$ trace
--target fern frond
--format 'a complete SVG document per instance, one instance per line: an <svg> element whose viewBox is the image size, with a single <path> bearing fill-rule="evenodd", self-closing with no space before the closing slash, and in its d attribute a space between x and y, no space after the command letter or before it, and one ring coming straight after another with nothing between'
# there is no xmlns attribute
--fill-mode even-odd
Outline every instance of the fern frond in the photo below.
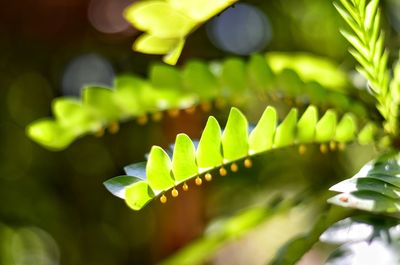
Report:
<svg viewBox="0 0 400 265"><path fill-rule="evenodd" d="M365 0L340 0L341 5L337 3L333 3L339 13L350 27L352 31L342 30L340 31L342 34L353 47L349 51L360 65L357 69L368 81L368 86L377 100L377 108L386 120L385 129L390 133L395 134L397 124L396 115L392 110L392 101L391 90L389 90L389 72L387 68L388 56L388 52L384 46L384 34L380 26L380 19L379 0L371 0L367 5Z"/></svg>
<svg viewBox="0 0 400 265"><path fill-rule="evenodd" d="M103 135L105 127L112 133L118 132L119 122L135 119L140 125L150 120L158 121L166 114L173 116L178 115L180 110L191 110L198 105L207 112L214 103L223 101L235 106L242 106L246 104L247 98L275 99L281 97L300 104L312 104L325 107L334 107L339 110L353 112L358 116L367 117L367 111L363 104L347 94L337 91L346 85L345 75L328 61L319 58L312 61L318 66L327 66L323 73L310 67L301 67L311 58L304 55L298 56L293 59L291 54L286 54L279 53L265 56L254 55L246 62L237 58L230 58L220 63L216 62L210 64L197 60L190 61L186 64L180 70L170 66L158 64L151 66L148 81L133 75L120 75L115 78L113 88L93 87L83 88L82 100L66 97L57 98L53 101L52 108L55 117L38 120L30 124L27 128L28 135L35 141L52 150L60 150L65 148L77 138L87 134ZM327 76L335 76L334 80L342 80L338 83L324 81ZM300 72L304 68L308 72Z"/></svg>
<svg viewBox="0 0 400 265"><path fill-rule="evenodd" d="M227 168L237 172L239 166L238 162L242 160L244 167L251 167L251 157L274 149L294 145L302 145L310 143L320 143L322 152L327 151L327 143L336 142L341 146L348 142L355 140L358 132L355 115L346 114L338 121L336 113L330 109L319 119L316 107L310 105L298 121L298 110L293 108L281 123L277 124L277 114L275 108L268 106L254 128L249 134L248 122L244 115L236 108L231 109L225 130L221 132L220 125L214 117L209 118L196 149L194 144L186 134L177 135L171 159L167 152L160 147L152 146L147 163L134 164L126 168L127 176L120 176L105 182L105 186L114 194L124 198L129 206L135 210L139 210L153 198L160 197L161 202L165 202L167 193L170 189L172 197L178 196L178 186L182 185L183 190L187 189L187 182L194 179L197 185L201 185L203 176L207 180L214 170L218 170L220 175L227 175ZM363 129L358 142L365 144L374 139L375 131ZM132 182L126 185L126 177L132 177ZM138 170L142 173L138 176L136 175ZM367 124L365 128L372 127Z"/></svg>

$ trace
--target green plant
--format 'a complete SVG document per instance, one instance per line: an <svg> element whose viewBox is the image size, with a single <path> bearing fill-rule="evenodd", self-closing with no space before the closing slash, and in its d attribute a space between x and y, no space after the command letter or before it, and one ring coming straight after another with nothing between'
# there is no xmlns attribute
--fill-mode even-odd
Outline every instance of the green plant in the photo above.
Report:
<svg viewBox="0 0 400 265"><path fill-rule="evenodd" d="M231 58L219 63L208 64L200 61L191 61L184 65L181 71L171 66L155 65L150 71L150 81L127 75L118 77L115 81L115 90L91 87L84 90L82 102L66 99L56 100L52 108L57 119L47 119L32 124L28 129L28 133L33 139L50 148L63 149L77 137L87 133L102 132L104 127L110 127L112 132L116 131L118 121L135 118L141 123L147 121L149 113L156 121L160 119L162 110L176 115L176 110L185 109L192 111L193 106L200 105L204 111L209 111L212 103L219 107L223 103L232 105L224 130L214 116L209 117L198 142L191 140L187 134L178 134L174 144L170 149L152 146L147 161L125 166L125 175L112 178L104 183L107 189L116 196L124 199L131 209L139 210L156 198L165 204L169 197L177 197L195 185L199 186L218 175L225 176L230 172L245 171L252 166L255 158L277 149L297 145L300 154L304 154L309 146L319 145L321 153L344 149L347 144L356 142L362 145L374 145L379 153L377 157L362 168L358 174L333 186L331 190L341 193L327 200L331 203L342 207L319 205L317 218L307 233L299 235L284 245L269 264L295 264L318 240L342 245L329 259L328 264L359 264L353 258L359 250L354 245L372 242L370 250L375 251L375 245L392 250L399 250L399 236L391 230L399 224L400 200L399 108L400 98L400 62L396 63L392 72L387 68L389 53L384 47L384 35L380 25L379 0L340 0L335 6L351 29L340 31L352 46L350 52L359 64L357 71L368 81L367 88L374 102L367 101L364 93L345 88L352 87L347 81L329 84L318 78L304 79L301 63L289 65L287 61L300 62L292 55L286 55L279 63L286 62L286 69L279 71L269 56L253 55L247 63L237 58ZM153 54L167 54L163 61L175 65L183 46L186 36L198 26L234 2L223 1L215 3L209 2L200 20L193 20L174 13L178 9L189 13L199 7L197 3L179 0L166 2L146 1L129 8L125 15L135 26L147 32L137 40L134 49ZM282 197L277 204L269 202L263 207L251 207L225 220L223 226L212 235L203 237L168 260L163 264L194 264L203 262L216 249L236 236L241 235L278 213L309 203L324 200L329 196L322 190L321 194L302 196L302 187L289 196L283 192L285 183L281 183ZM290 108L287 115L280 119L276 108L267 105L255 127L249 126L248 118L238 109L258 100L260 104L268 104L276 95L300 106ZM358 227L361 223L373 231L367 236L358 238L350 235L335 241L346 227ZM174 14L171 18L172 28L161 23L166 17L154 18L162 10L170 10ZM399 258L396 251L391 251L386 264L396 264ZM358 218L356 210L366 211L367 215ZM378 113L366 110L374 105ZM339 77L341 72L329 71ZM319 109L323 110L319 117Z"/></svg>

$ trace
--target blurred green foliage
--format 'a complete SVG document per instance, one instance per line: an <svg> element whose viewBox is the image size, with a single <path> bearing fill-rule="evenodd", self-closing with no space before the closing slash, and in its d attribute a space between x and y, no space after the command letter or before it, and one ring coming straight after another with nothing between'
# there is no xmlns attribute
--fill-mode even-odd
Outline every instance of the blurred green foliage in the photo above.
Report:
<svg viewBox="0 0 400 265"><path fill-rule="evenodd" d="M288 190L304 187L304 192L313 193L325 190L344 176L349 176L374 155L373 148L354 146L339 154L334 152L321 156L317 146L312 146L304 156L299 156L292 147L257 157L251 170L246 172L231 174L226 178L220 178L200 188L196 188L165 205L156 204L139 212L130 211L121 201L107 193L101 183L111 176L121 174L124 165L143 160L143 156L153 143L167 148L179 131L198 139L207 117L200 111L191 114L183 112L176 118L168 117L160 122L143 125L124 123L117 135L107 135L99 139L88 136L83 137L61 152L55 153L45 150L27 138L24 129L31 121L50 115L51 100L62 95L62 77L67 64L79 55L90 53L101 54L110 62L117 74L134 73L146 79L149 66L159 58L129 52L133 36L122 34L106 34L94 31L87 18L88 0L63 0L56 4L50 1L41 0L32 2L12 1L3 4L0 13L3 20L0 24L0 129L0 252L0 262L5 265L24 264L85 264L92 265L154 264L187 245L192 239L201 238L205 227L222 216L231 216L239 211L264 202L266 192L270 192L284 183ZM343 24L330 1L318 0L256 1L246 1L260 8L271 20L274 36L266 51L303 51L332 58L346 70L352 69L354 62L346 56L346 42L339 34L337 26ZM182 64L192 57L207 60L220 59L229 55L216 48L207 40L204 28L200 28L189 37L181 57ZM299 232L308 230L308 221L314 219L315 213L301 210L275 222L270 230L257 230L246 243L257 249L257 233L264 239L269 237L272 241L282 235L272 233L282 227L282 220L304 219L291 228ZM275 254L272 247L259 256L236 250L243 247L239 239L232 239L237 245L218 251L211 262L223 265L234 249L241 259L259 264ZM395 25L385 17L386 32L391 46L398 47L400 42L394 30ZM249 120L254 123L262 111L256 105L248 111ZM212 113L221 121L227 114L227 109L213 109ZM390 10L393 1L384 2L384 10ZM289 109L285 104L276 103L282 111ZM374 112L373 117L380 119Z"/></svg>

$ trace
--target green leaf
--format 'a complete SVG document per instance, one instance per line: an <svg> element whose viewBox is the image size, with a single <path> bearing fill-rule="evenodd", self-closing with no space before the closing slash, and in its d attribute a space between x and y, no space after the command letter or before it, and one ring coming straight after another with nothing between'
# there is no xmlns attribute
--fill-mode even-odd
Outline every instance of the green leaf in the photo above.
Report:
<svg viewBox="0 0 400 265"><path fill-rule="evenodd" d="M143 114L143 110L145 107L142 101L142 97L144 97L144 91L148 90L150 85L145 81L136 76L130 75L122 75L116 77L115 82L114 101L121 111L123 116L127 116L138 115Z"/></svg>
<svg viewBox="0 0 400 265"><path fill-rule="evenodd" d="M303 114L299 120L297 124L297 140L300 142L305 143L314 141L316 127L318 119L318 111L316 107L314 106L309 106Z"/></svg>
<svg viewBox="0 0 400 265"><path fill-rule="evenodd" d="M155 196L153 192L147 183L143 181L138 181L129 186L125 188L125 200L128 206L134 210L139 210L141 209Z"/></svg>
<svg viewBox="0 0 400 265"><path fill-rule="evenodd" d="M368 163L352 178L339 183L330 188L330 190L341 192L344 192L327 201L344 207L355 208L375 212L391 212L400 211L400 179L399 175L400 169L400 161L398 153L388 153L375 160Z"/></svg>
<svg viewBox="0 0 400 265"><path fill-rule="evenodd" d="M219 86L218 81L214 75L211 72L208 65L204 62L197 60L193 60L186 63L183 69L182 76L182 81L185 88L188 91L194 92L198 94L200 98L206 99L206 100L215 98L219 93Z"/></svg>
<svg viewBox="0 0 400 265"><path fill-rule="evenodd" d="M378 213L386 212L391 214L400 210L400 204L398 200L392 199L379 193L370 191L357 191L352 193L339 194L329 199L328 202L334 204L338 205L343 207L352 208Z"/></svg>
<svg viewBox="0 0 400 265"><path fill-rule="evenodd" d="M151 70L150 68L149 78L153 86L160 88L168 88L177 89L181 87L182 85L180 72L175 68L171 66L157 63L157 64L152 65Z"/></svg>
<svg viewBox="0 0 400 265"><path fill-rule="evenodd" d="M358 141L361 145L365 145L370 144L374 142L374 135L376 130L376 126L372 123L369 123L365 125L361 131L358 136Z"/></svg>
<svg viewBox="0 0 400 265"><path fill-rule="evenodd" d="M374 178L368 177L363 177L359 178L353 178L345 180L336 184L329 189L333 191L348 193L358 191L373 191L394 199L400 199L400 188L386 182L378 177Z"/></svg>
<svg viewBox="0 0 400 265"><path fill-rule="evenodd" d="M166 152L161 148L157 146L153 146L150 152L146 167L146 173L149 185L152 189L158 191L162 190L166 190L174 186L174 181L171 176L171 161Z"/></svg>
<svg viewBox="0 0 400 265"><path fill-rule="evenodd" d="M364 27L367 29L371 29L373 24L373 21L378 11L378 8L379 0L372 0L367 4L365 17L364 22Z"/></svg>
<svg viewBox="0 0 400 265"><path fill-rule="evenodd" d="M107 88L91 86L88 86L83 89L83 94L82 98L83 104L90 107L93 112L99 119L103 119L105 122L109 121L118 120L119 114L119 110L113 101L113 90Z"/></svg>
<svg viewBox="0 0 400 265"><path fill-rule="evenodd" d="M221 129L217 121L214 117L210 116L208 119L207 123L203 132L200 139L199 144L196 151L196 155L198 167L200 172L203 172L211 168L218 166L222 164L221 143Z"/></svg>
<svg viewBox="0 0 400 265"><path fill-rule="evenodd" d="M247 65L247 73L249 80L249 81L256 89L261 90L266 90L270 87L272 82L274 78L274 75L271 68L270 67L263 56L258 54L253 54L250 58L250 59Z"/></svg>
<svg viewBox="0 0 400 265"><path fill-rule="evenodd" d="M250 134L249 139L249 154L257 153L271 149L273 144L274 137L275 131L277 124L277 114L275 108L268 106L265 110L259 121L255 127Z"/></svg>
<svg viewBox="0 0 400 265"><path fill-rule="evenodd" d="M222 11L226 8L238 1L236 0L205 0L201 1L189 0L184 1L180 0L168 0L172 7L184 13L193 19L197 21L202 22L207 20L216 15Z"/></svg>
<svg viewBox="0 0 400 265"><path fill-rule="evenodd" d="M297 120L297 114L298 112L296 108L292 108L289 113L279 126L277 127L274 138L274 147L276 148L290 145L294 143L296 130Z"/></svg>
<svg viewBox="0 0 400 265"><path fill-rule="evenodd" d="M222 136L222 146L224 161L232 161L244 157L248 154L249 145L248 144L248 123L244 115L238 109L233 107L230 112L226 126Z"/></svg>
<svg viewBox="0 0 400 265"><path fill-rule="evenodd" d="M167 54L163 57L163 61L168 64L171 65L175 65L177 62L181 54L185 43L185 39L181 38L175 47Z"/></svg>
<svg viewBox="0 0 400 265"><path fill-rule="evenodd" d="M221 80L223 84L223 88L229 92L235 93L244 91L247 87L247 82L245 73L245 65L243 61L238 58L229 58L223 62Z"/></svg>
<svg viewBox="0 0 400 265"><path fill-rule="evenodd" d="M60 126L56 121L49 119L42 119L32 123L28 126L26 130L29 137L35 141L48 148L52 150L60 150L66 148L74 139L74 134L69 130Z"/></svg>
<svg viewBox="0 0 400 265"><path fill-rule="evenodd" d="M94 131L101 126L96 120L93 115L87 107L82 105L79 101L69 98L58 98L53 101L52 106L53 112L56 119L60 124L61 126L70 128L77 134L89 131Z"/></svg>
<svg viewBox="0 0 400 265"><path fill-rule="evenodd" d="M265 55L268 64L276 75L284 69L289 69L294 70L303 82L317 82L327 88L338 90L345 90L348 86L347 72L340 70L339 66L333 61L323 57L320 57L306 53L296 53L274 52L269 52Z"/></svg>
<svg viewBox="0 0 400 265"><path fill-rule="evenodd" d="M318 122L316 126L316 130L315 139L318 142L326 142L332 140L335 135L335 131L336 127L337 119L336 113L332 110L328 110L325 114Z"/></svg>
<svg viewBox="0 0 400 265"><path fill-rule="evenodd" d="M135 41L133 45L133 50L144 53L149 54L159 54L161 55L169 53L172 50L179 44L180 39L178 38L162 38L147 34L142 34L142 35L138 37Z"/></svg>
<svg viewBox="0 0 400 265"><path fill-rule="evenodd" d="M354 139L357 130L357 126L356 124L354 115L350 114L351 113L346 113L336 127L335 140L339 142L347 142Z"/></svg>
<svg viewBox="0 0 400 265"><path fill-rule="evenodd" d="M107 189L109 191L114 195L120 198L125 199L125 192L126 188L136 182L141 181L141 180L142 179L131 176L118 176L108 180L103 183L104 185Z"/></svg>
<svg viewBox="0 0 400 265"><path fill-rule="evenodd" d="M178 134L176 138L173 154L172 165L172 169L174 176L175 181L181 182L193 176L198 174L197 169L195 152L195 148L190 138L185 134Z"/></svg>
<svg viewBox="0 0 400 265"><path fill-rule="evenodd" d="M169 3L161 1L145 1L141 2L135 3L127 8L124 13L125 18L134 25L137 29L148 32L151 35L162 38L177 38L185 36L192 30L195 25L195 21L194 21L183 13L173 9Z"/></svg>

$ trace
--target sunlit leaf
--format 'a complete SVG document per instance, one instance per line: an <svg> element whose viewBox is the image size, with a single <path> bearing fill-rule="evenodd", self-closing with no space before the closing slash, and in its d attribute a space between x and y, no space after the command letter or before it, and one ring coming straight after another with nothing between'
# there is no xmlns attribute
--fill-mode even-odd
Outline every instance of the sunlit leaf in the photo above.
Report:
<svg viewBox="0 0 400 265"><path fill-rule="evenodd" d="M251 154L260 152L265 151L272 148L274 138L275 130L277 123L277 114L275 108L268 106L265 110L259 121L256 126L252 131L249 136L249 153Z"/></svg>
<svg viewBox="0 0 400 265"><path fill-rule="evenodd" d="M247 155L249 146L248 143L248 123L244 115L236 108L232 108L230 113L228 119L225 129L222 136L222 147L224 160L231 161L241 158Z"/></svg>
<svg viewBox="0 0 400 265"><path fill-rule="evenodd" d="M335 112L331 110L328 110L324 115L318 122L316 126L316 132L315 137L316 141L320 142L324 142L332 140L335 135L336 124L337 122L337 117Z"/></svg>
<svg viewBox="0 0 400 265"><path fill-rule="evenodd" d="M147 183L143 181L138 181L129 186L125 188L125 200L128 206L134 210L139 210L145 206L154 196L153 192Z"/></svg>
<svg viewBox="0 0 400 265"><path fill-rule="evenodd" d="M160 55L169 53L172 50L178 45L180 39L178 38L165 38L157 37L153 35L145 34L143 34L137 38L133 45L133 49L136 51L149 54L160 54Z"/></svg>
<svg viewBox="0 0 400 265"><path fill-rule="evenodd" d="M208 118L207 123L200 139L199 144L196 151L196 157L200 172L204 169L212 168L222 164L221 143L221 129L216 119L212 116Z"/></svg>
<svg viewBox="0 0 400 265"><path fill-rule="evenodd" d="M166 152L161 148L157 146L153 146L150 152L146 167L146 173L149 185L152 189L157 190L165 190L171 188L174 184L171 174L171 161Z"/></svg>
<svg viewBox="0 0 400 265"><path fill-rule="evenodd" d="M277 127L274 138L274 147L277 147L275 148L286 146L294 143L295 137L295 131L297 123L297 113L298 113L297 109L293 108L278 127Z"/></svg>
<svg viewBox="0 0 400 265"><path fill-rule="evenodd" d="M134 25L137 29L148 32L151 35L162 38L179 38L189 33L196 23L189 17L183 13L171 7L167 2L159 1L142 1L129 6L124 13L125 18Z"/></svg>
<svg viewBox="0 0 400 265"><path fill-rule="evenodd" d="M187 135L183 134L178 134L175 142L173 154L172 165L172 169L174 176L175 181L180 182L192 177L198 173L197 169L195 152L195 148L191 140Z"/></svg>
<svg viewBox="0 0 400 265"><path fill-rule="evenodd" d="M309 106L303 114L299 120L297 124L297 140L304 143L308 142L312 142L314 140L316 127L318 119L318 111L315 106Z"/></svg>

